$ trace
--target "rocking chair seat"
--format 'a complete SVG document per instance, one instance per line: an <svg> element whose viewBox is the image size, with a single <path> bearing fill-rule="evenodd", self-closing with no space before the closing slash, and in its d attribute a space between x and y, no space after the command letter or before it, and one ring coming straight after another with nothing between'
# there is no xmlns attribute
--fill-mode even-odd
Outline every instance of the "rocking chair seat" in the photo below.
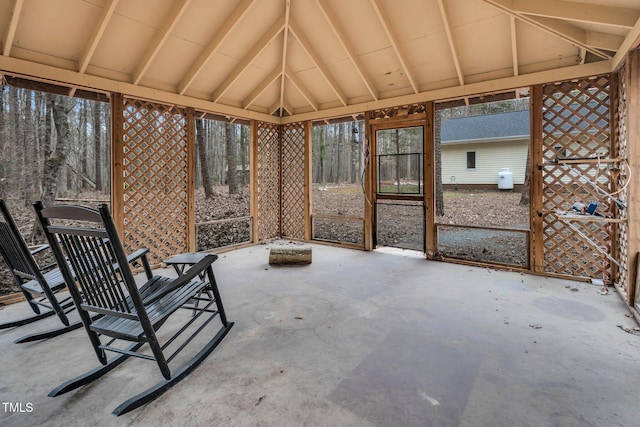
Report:
<svg viewBox="0 0 640 427"><path fill-rule="evenodd" d="M183 286L168 293L161 298L145 306L150 322L155 330L165 319L186 303L198 292L208 284L198 280L194 280ZM95 332L116 338L131 341L142 341L145 333L141 324L137 317L133 319L111 315L106 315L91 325L90 328ZM141 289L141 294L144 302L144 297L162 292L163 287L172 283L174 279L158 276L153 276ZM129 298L128 302L131 308L134 309ZM90 307L82 305L85 309Z"/></svg>
<svg viewBox="0 0 640 427"><path fill-rule="evenodd" d="M59 268L56 268L52 270L43 274L45 280L53 292L57 292L66 286L64 278ZM24 283L20 286L25 290L35 297L40 297L44 295L44 291L39 282L35 279Z"/></svg>

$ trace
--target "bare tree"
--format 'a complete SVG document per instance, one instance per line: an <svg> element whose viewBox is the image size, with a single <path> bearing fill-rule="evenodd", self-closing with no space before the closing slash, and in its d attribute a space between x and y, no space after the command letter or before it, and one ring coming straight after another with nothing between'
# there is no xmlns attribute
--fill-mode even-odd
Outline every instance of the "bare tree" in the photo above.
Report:
<svg viewBox="0 0 640 427"><path fill-rule="evenodd" d="M206 141L203 119L196 119L195 124L198 155L200 166L202 184L204 188L206 198L214 198L214 193L212 187L207 158Z"/></svg>
<svg viewBox="0 0 640 427"><path fill-rule="evenodd" d="M41 199L44 205L48 206L53 204L57 194L58 186L57 179L66 161L70 149L70 145L72 137L71 130L71 126L69 122L69 115L75 104L75 100L61 96L49 95L49 102L51 106L56 133L55 147L50 155L45 162L42 178L42 190Z"/></svg>
<svg viewBox="0 0 640 427"><path fill-rule="evenodd" d="M227 166L227 182L230 195L239 193L237 178L237 157L235 143L235 137L234 126L230 123L225 123L225 135Z"/></svg>
<svg viewBox="0 0 640 427"><path fill-rule="evenodd" d="M93 105L92 118L92 132L94 147L94 157L95 179L96 190L101 191L103 190L102 173L102 159L101 136L101 128L100 124L101 120L101 112L102 108L100 103L96 103Z"/></svg>

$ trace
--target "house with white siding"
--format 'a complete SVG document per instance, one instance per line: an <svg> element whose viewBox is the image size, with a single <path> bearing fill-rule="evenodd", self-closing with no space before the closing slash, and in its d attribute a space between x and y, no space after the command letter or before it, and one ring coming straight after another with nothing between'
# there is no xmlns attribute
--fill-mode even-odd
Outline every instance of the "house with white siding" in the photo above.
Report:
<svg viewBox="0 0 640 427"><path fill-rule="evenodd" d="M529 111L526 110L457 118L443 118L441 129L442 182L445 189L467 188L498 189L498 175L501 170L506 168L511 172L514 186L516 190L524 183L529 141Z"/></svg>

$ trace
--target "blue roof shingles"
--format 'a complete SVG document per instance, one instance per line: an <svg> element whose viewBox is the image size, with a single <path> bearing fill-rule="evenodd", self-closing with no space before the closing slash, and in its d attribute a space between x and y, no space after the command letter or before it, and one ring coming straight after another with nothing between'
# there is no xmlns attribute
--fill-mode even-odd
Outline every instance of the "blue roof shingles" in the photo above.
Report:
<svg viewBox="0 0 640 427"><path fill-rule="evenodd" d="M466 141L489 139L511 138L520 136L525 137L529 137L529 111L528 110L517 111L484 115L458 118L448 118L443 121L441 127L441 142Z"/></svg>

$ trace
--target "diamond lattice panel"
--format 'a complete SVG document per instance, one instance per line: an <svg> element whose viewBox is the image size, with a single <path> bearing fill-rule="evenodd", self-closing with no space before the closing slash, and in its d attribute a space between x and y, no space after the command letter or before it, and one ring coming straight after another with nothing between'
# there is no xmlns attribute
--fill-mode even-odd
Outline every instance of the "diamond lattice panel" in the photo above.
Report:
<svg viewBox="0 0 640 427"><path fill-rule="evenodd" d="M610 158L610 100L608 75L592 78L543 86L543 158L546 165L543 169L543 198L544 214L543 225L544 269L548 272L584 277L609 279L609 260L596 250L593 244L609 252L611 239L611 228L601 223L573 223L577 228L589 238L590 244L554 213L570 211L576 202L586 204L597 203L599 212L608 211L611 207L605 194L609 193L610 179L605 165L592 162L578 163L568 165L554 162L564 159L577 160L588 158Z"/></svg>
<svg viewBox="0 0 640 427"><path fill-rule="evenodd" d="M169 256L187 250L187 203L188 163L186 119L183 111L169 106L131 99L126 99L123 111L124 141L123 174L124 187L123 198L125 224L124 229L124 243L128 250L133 250L142 246L150 248L150 261L155 264L159 263Z"/></svg>
<svg viewBox="0 0 640 427"><path fill-rule="evenodd" d="M305 199L304 194L305 166L305 129L303 123L296 123L283 126L282 131L282 233L283 237L304 239L305 235Z"/></svg>
<svg viewBox="0 0 640 427"><path fill-rule="evenodd" d="M257 208L258 240L263 240L278 237L280 233L280 138L278 125L261 122L257 122Z"/></svg>

